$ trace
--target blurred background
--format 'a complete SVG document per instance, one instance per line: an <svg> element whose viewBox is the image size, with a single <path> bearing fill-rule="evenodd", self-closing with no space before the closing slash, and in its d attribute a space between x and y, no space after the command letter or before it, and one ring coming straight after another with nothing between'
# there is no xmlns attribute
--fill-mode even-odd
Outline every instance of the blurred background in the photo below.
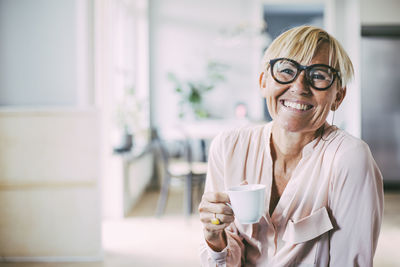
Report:
<svg viewBox="0 0 400 267"><path fill-rule="evenodd" d="M243 125L265 123L271 119L258 89L258 80L263 52L275 37L291 27L306 24L323 27L341 42L351 57L356 71L355 79L348 88L345 100L335 117L335 124L367 142L384 176L385 188L385 215L374 266L400 266L397 246L400 242L400 78L396 71L400 68L400 0L213 0L0 0L0 266L55 266L59 267L136 266L199 266L198 247L203 235L197 209L204 185L209 143L218 132Z"/></svg>

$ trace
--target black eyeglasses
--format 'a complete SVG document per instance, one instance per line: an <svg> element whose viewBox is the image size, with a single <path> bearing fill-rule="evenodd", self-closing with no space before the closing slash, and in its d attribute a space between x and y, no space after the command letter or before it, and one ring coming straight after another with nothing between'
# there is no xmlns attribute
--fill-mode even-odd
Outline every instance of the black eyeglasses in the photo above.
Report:
<svg viewBox="0 0 400 267"><path fill-rule="evenodd" d="M327 65L323 64L316 64L308 66L302 65L295 61L291 59L285 58L278 58L270 60L270 64L271 74L275 81L281 84L287 84L291 83L296 80L301 71L304 70L306 78L311 87L317 90L327 90L334 82L336 77L338 77L340 81L340 76L339 71Z"/></svg>

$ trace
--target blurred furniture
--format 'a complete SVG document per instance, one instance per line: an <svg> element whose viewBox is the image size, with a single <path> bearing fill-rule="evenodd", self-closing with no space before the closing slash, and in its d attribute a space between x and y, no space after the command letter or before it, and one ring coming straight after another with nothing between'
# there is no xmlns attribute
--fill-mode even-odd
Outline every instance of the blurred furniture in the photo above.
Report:
<svg viewBox="0 0 400 267"><path fill-rule="evenodd" d="M162 181L160 195L157 206L156 215L160 216L164 213L171 184L171 179L176 178L182 179L184 182L184 211L186 215L190 215L192 212L193 194L193 187L196 182L200 191L205 180L207 169L207 163L205 162L193 160L192 149L189 140L185 139L166 140L160 136L159 132L155 130L153 133L153 142L156 153L156 158L162 166ZM180 153L178 158L174 158L171 152L172 147L175 151L178 149ZM174 147L167 146L173 142Z"/></svg>
<svg viewBox="0 0 400 267"><path fill-rule="evenodd" d="M240 127L241 127L255 123L244 118L242 119L207 119L192 121L181 122L175 126L185 138L189 141L199 141L201 149L201 160L205 162L207 161L208 153L208 146L214 137L218 135L221 132Z"/></svg>
<svg viewBox="0 0 400 267"><path fill-rule="evenodd" d="M163 181L161 187L161 191L156 214L159 216L164 212L172 178L179 178L185 181L184 211L188 215L192 213L192 190L194 183L199 183L200 187L198 187L201 191L204 184L207 170L207 164L208 150L207 146L214 137L220 132L252 124L255 124L245 119L222 120L220 119L204 119L206 120L189 121L181 122L167 129L163 129L162 134L158 131L154 130L153 135L153 142L158 149L157 157L163 164ZM174 159L169 150L167 143L174 139L182 148L182 155L178 160ZM196 144L199 145L201 152L196 154ZM198 193L201 195L202 191Z"/></svg>
<svg viewBox="0 0 400 267"><path fill-rule="evenodd" d="M151 144L144 146L136 146L130 151L123 153L112 153L107 161L108 165L104 169L104 175L107 179L103 179L103 217L109 219L119 219L127 217L134 206L137 203L151 181L153 174L154 159Z"/></svg>

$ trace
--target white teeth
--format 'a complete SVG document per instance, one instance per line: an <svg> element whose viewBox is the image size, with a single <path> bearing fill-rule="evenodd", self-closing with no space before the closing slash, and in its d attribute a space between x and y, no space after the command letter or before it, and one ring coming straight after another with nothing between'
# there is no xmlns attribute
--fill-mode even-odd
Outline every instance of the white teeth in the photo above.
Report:
<svg viewBox="0 0 400 267"><path fill-rule="evenodd" d="M283 105L284 104L287 107L289 107L300 110L305 110L309 109L309 105L297 103L292 102L288 101L284 101Z"/></svg>

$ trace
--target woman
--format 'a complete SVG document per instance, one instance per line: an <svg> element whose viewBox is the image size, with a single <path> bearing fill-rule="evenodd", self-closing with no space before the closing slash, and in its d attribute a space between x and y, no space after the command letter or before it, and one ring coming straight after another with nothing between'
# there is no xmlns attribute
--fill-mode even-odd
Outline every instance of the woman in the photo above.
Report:
<svg viewBox="0 0 400 267"><path fill-rule="evenodd" d="M382 177L366 143L327 123L328 112L338 109L346 94L346 86L354 73L350 59L337 40L321 29L309 26L301 26L290 30L279 36L266 51L263 61L265 65L260 75L260 86L262 94L266 99L269 111L273 121L263 126L253 126L222 133L215 138L210 149L209 166L205 192L199 207L200 217L203 224L205 241L202 246L201 257L203 266L372 266L381 224L383 207ZM235 220L233 212L227 204L229 198L224 191L243 182L251 184L266 184L266 210L259 222L251 225L244 225Z"/></svg>

